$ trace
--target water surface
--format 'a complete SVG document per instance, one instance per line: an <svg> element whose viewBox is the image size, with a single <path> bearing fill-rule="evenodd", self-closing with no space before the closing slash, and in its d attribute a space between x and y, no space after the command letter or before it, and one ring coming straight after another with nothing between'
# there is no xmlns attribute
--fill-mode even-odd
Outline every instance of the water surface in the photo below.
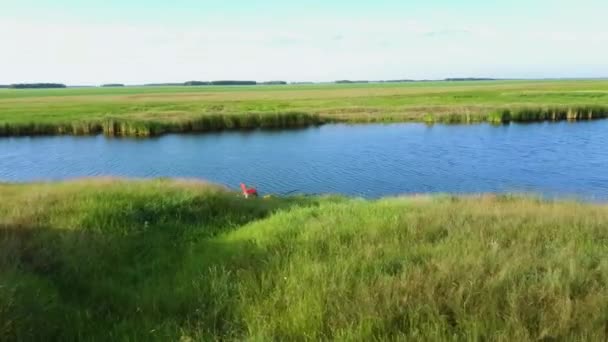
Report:
<svg viewBox="0 0 608 342"><path fill-rule="evenodd" d="M608 200L608 119L593 122L514 124L499 126L485 125L443 125L427 126L423 124L357 125L328 125L300 130L276 131L229 132L194 135L171 135L148 139L123 139L100 136L84 137L36 137L0 138L0 181L18 182L67 179L90 176L167 177L201 178L236 188L241 181L256 186L262 193L334 193L370 197L410 193L442 192L459 193L502 192L532 192L552 196L572 196L592 200Z"/></svg>

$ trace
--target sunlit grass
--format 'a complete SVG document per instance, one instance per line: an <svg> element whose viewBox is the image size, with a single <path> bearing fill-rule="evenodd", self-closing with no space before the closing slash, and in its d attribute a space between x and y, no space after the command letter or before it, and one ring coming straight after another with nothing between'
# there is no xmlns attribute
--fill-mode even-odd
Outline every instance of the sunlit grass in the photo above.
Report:
<svg viewBox="0 0 608 342"><path fill-rule="evenodd" d="M311 125L326 122L390 122L407 121L452 123L498 122L552 120L582 120L606 117L608 110L608 81L498 81L476 82L443 82L384 84L313 85L246 87L154 87L86 88L42 90L0 90L0 135L63 134L153 135L171 132L202 132L210 130Z"/></svg>
<svg viewBox="0 0 608 342"><path fill-rule="evenodd" d="M378 339L447 340L606 340L608 313L608 206L572 202L552 202L515 196L420 196L369 201L345 198L303 197L246 200L221 187L187 180L127 181L105 179L53 184L0 185L0 336L9 340L234 340L374 340Z"/></svg>

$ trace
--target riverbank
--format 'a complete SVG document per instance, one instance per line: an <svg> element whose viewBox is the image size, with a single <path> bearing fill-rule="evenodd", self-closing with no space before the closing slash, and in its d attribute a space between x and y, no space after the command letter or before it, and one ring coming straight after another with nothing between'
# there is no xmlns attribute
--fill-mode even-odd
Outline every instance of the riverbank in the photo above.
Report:
<svg viewBox="0 0 608 342"><path fill-rule="evenodd" d="M39 135L76 135L105 134L111 136L152 136L170 133L184 133L263 128L290 128L334 122L352 123L383 122L470 123L487 122L495 123L598 119L608 117L608 81L599 80L573 81L495 81L473 82L436 82L381 84L365 84L217 87L213 86L191 87L151 87L79 88L36 90L0 90L0 136Z"/></svg>
<svg viewBox="0 0 608 342"><path fill-rule="evenodd" d="M608 217L608 206L508 196L419 196L369 201L338 197L293 197L246 200L219 186L184 180L124 181L110 178L61 183L0 184L0 335L10 339L86 339L173 340L256 339L260 340L327 339L502 339L513 340L570 339L602 340L606 338L608 265L605 261Z"/></svg>

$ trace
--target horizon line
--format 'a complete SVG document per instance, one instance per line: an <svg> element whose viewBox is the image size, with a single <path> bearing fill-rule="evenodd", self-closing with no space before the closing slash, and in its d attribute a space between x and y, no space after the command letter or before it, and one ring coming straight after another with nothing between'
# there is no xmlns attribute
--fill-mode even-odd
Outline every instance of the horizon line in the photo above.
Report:
<svg viewBox="0 0 608 342"><path fill-rule="evenodd" d="M456 82L495 81L532 81L587 80L608 80L608 76L601 76L599 77L570 77L522 78L464 77L455 77L432 79L410 79L406 78L400 79L370 80L358 79L340 79L332 81L295 81L273 80L262 81L250 80L239 80L233 79L206 81L191 80L182 82L162 82L140 83L122 83L118 82L110 83L88 84L70 84L59 82L38 82L0 83L0 88L6 88L17 85L26 85L47 84L62 85L68 88L114 86L119 87L156 86L222 86L222 84L210 84L213 82L255 82L255 84L235 84L231 86L277 85L297 85L350 84L363 84L368 83L372 84L383 83L405 83L428 82ZM188 82L199 82L202 84L187 85Z"/></svg>

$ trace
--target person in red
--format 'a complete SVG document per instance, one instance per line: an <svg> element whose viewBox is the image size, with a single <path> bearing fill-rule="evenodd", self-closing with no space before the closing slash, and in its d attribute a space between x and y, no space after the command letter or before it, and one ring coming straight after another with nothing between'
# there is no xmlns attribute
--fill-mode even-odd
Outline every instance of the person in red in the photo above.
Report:
<svg viewBox="0 0 608 342"><path fill-rule="evenodd" d="M254 188L247 188L245 184L243 183L240 184L244 196L246 197L244 198L249 198L250 196L255 197L259 196L258 195L257 190Z"/></svg>

